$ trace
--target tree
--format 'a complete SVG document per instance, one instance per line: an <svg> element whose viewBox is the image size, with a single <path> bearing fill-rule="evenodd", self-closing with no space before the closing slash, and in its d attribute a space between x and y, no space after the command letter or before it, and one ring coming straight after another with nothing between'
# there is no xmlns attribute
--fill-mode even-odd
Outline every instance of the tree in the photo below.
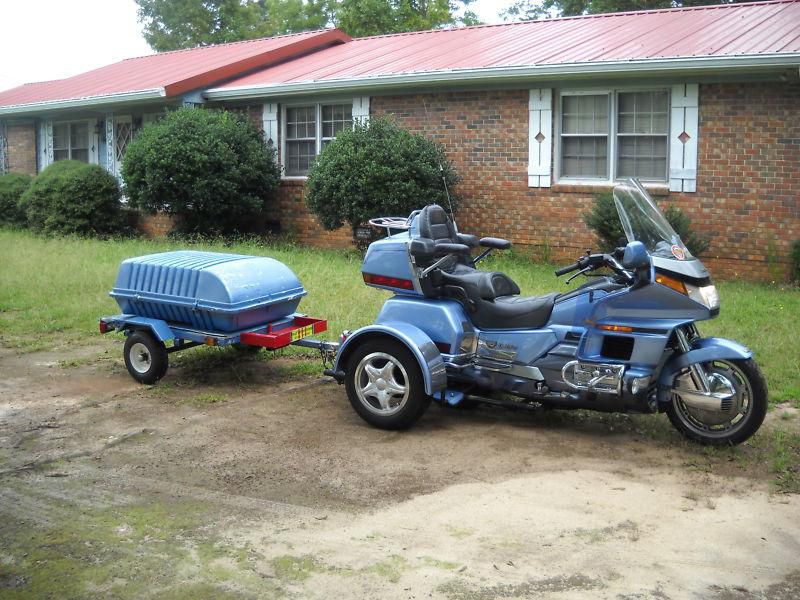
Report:
<svg viewBox="0 0 800 600"><path fill-rule="evenodd" d="M458 181L458 176L448 161L441 145L419 134L412 134L387 118L374 118L367 124L357 122L352 130L344 130L326 146L309 171L306 186L306 203L326 229L335 229L347 223L355 230L371 218L390 215L403 216L430 203L435 202L450 208L442 177L450 190ZM454 206L457 199L451 199Z"/></svg>
<svg viewBox="0 0 800 600"><path fill-rule="evenodd" d="M136 0L145 39L154 50L163 51L215 44L337 26L353 37L422 30L449 25L478 24L477 16L466 8L474 0Z"/></svg>
<svg viewBox="0 0 800 600"><path fill-rule="evenodd" d="M516 0L500 14L505 21L519 21L552 17L572 16L594 14L682 7L701 6L711 4L730 4L752 0L602 0Z"/></svg>
<svg viewBox="0 0 800 600"><path fill-rule="evenodd" d="M126 194L132 206L151 212L162 211L177 217L177 230L185 233L222 234L254 231L257 227L259 218L281 180L273 149L264 143L263 137L251 122L237 113L185 108L169 113L160 122L146 126L128 146L122 168Z"/></svg>

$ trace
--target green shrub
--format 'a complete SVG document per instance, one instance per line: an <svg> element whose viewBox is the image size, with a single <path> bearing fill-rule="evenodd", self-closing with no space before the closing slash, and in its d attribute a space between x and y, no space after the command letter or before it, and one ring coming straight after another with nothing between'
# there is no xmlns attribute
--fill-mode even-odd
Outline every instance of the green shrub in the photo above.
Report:
<svg viewBox="0 0 800 600"><path fill-rule="evenodd" d="M20 200L20 207L25 210L29 226L35 230L48 233L91 235L113 233L126 227L121 210L119 186L116 179L100 166L74 161L58 161L48 167L35 178Z"/></svg>
<svg viewBox="0 0 800 600"><path fill-rule="evenodd" d="M273 149L266 145L261 134L252 123L236 113L200 109L184 108L167 114L164 118L141 131L128 147L122 171L126 194L133 206L149 212L164 211L176 217L178 232L216 235L255 231L260 215L280 182L280 174Z"/></svg>
<svg viewBox="0 0 800 600"><path fill-rule="evenodd" d="M20 173L9 173L4 175L0 176L0 224L6 224L22 226L26 224L26 217L24 212L19 209L19 202L21 197L30 185L32 179L29 175Z"/></svg>
<svg viewBox="0 0 800 600"><path fill-rule="evenodd" d="M791 272L790 274L793 281L800 282L800 239L794 242L790 255L791 257Z"/></svg>
<svg viewBox="0 0 800 600"><path fill-rule="evenodd" d="M353 129L340 132L335 140L330 142L311 167L306 184L306 202L325 229L335 229L347 223L354 229L377 216L405 216L414 210L434 202L449 207L442 179L443 175L450 191L459 178L445 156L444 147L421 135L409 133L387 118L374 118L367 124L357 122ZM453 197L452 201L454 210L457 199Z"/></svg>
<svg viewBox="0 0 800 600"><path fill-rule="evenodd" d="M612 193L597 194L591 210L583 215L584 220L588 227L594 231L600 242L600 250L609 252L618 246L618 241L625 236L615 205ZM690 218L676 206L671 205L664 211L664 216L692 254L697 257L701 256L709 247L709 240L693 231Z"/></svg>

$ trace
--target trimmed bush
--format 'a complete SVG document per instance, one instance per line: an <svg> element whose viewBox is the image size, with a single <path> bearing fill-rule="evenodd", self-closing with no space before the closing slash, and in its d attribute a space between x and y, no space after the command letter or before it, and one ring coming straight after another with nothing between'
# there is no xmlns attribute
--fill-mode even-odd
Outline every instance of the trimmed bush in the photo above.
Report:
<svg viewBox="0 0 800 600"><path fill-rule="evenodd" d="M122 169L126 195L133 206L149 212L163 211L177 217L177 232L217 235L256 231L264 207L273 197L280 180L280 173L273 149L265 144L262 135L251 122L236 113L189 108L184 108L167 114L163 119L143 129L128 147Z"/></svg>
<svg viewBox="0 0 800 600"><path fill-rule="evenodd" d="M414 210L434 202L448 208L448 203L442 179L443 175L450 190L460 180L446 157L443 146L421 135L409 133L387 118L374 118L367 124L357 122L352 130L341 131L335 139L327 145L311 167L306 184L306 200L310 210L314 213L325 229L332 230L348 223L354 230L372 218L382 216L405 216ZM457 198L453 197L452 202L455 210Z"/></svg>
<svg viewBox="0 0 800 600"><path fill-rule="evenodd" d="M605 252L610 251L617 247L620 238L626 238L616 209L612 193L597 194L592 209L583 215L584 220L588 227L594 231L600 242L600 249ZM708 248L710 243L708 239L698 234L691 229L691 219L676 206L671 205L664 211L664 216L692 254L697 257L701 256Z"/></svg>
<svg viewBox="0 0 800 600"><path fill-rule="evenodd" d="M75 161L58 161L48 167L35 178L20 200L20 208L25 210L29 227L35 230L47 233L89 235L101 235L110 234L126 228L121 209L119 187L116 178L99 166Z"/></svg>
<svg viewBox="0 0 800 600"><path fill-rule="evenodd" d="M26 225L27 221L25 213L19 207L20 198L30 185L32 177L26 174L18 173L10 173L0 176L0 224L4 224L22 226Z"/></svg>

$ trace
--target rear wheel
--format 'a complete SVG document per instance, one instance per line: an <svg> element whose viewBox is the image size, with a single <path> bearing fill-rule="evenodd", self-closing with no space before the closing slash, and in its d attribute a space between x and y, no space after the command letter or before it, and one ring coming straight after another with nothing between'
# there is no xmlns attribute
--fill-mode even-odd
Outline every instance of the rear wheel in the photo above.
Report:
<svg viewBox="0 0 800 600"><path fill-rule="evenodd" d="M422 374L416 359L407 348L395 340L383 338L368 341L362 344L353 351L347 363L345 384L349 400L355 411L366 421L376 427L392 430L407 428L420 418L430 404L431 399L425 392Z"/></svg>
<svg viewBox="0 0 800 600"><path fill-rule="evenodd" d="M768 396L766 382L757 364L751 359L746 360L718 360L702 365L707 374L720 389L727 389L734 392L730 402L725 402L720 410L709 410L688 406L681 398L679 389L693 386L690 373L677 376L671 402L667 408L667 415L674 426L685 436L703 444L712 445L735 445L743 442L753 435L763 422L767 410Z"/></svg>
<svg viewBox="0 0 800 600"><path fill-rule="evenodd" d="M154 384L164 376L168 367L168 356L164 343L154 337L151 333L144 331L135 331L127 337L124 347L124 359L126 367L133 378L143 384Z"/></svg>

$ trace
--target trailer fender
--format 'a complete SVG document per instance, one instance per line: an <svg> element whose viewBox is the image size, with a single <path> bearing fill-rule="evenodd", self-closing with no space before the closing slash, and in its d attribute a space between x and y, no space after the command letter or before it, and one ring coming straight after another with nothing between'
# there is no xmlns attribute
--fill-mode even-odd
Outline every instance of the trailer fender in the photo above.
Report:
<svg viewBox="0 0 800 600"><path fill-rule="evenodd" d="M441 354L431 339L421 330L413 325L403 322L387 321L380 324L374 324L357 330L350 335L342 345L338 352L334 366L334 371L343 371L350 353L362 342L384 336L394 338L406 346L416 358L423 376L425 390L428 395L433 395L446 388L447 380L446 369Z"/></svg>
<svg viewBox="0 0 800 600"><path fill-rule="evenodd" d="M709 362L720 359L746 360L752 358L752 350L737 342L723 338L702 338L693 342L691 350L687 353L676 355L665 364L660 374L658 382L658 401L662 403L671 401L670 394L676 375L688 366L693 364Z"/></svg>
<svg viewBox="0 0 800 600"><path fill-rule="evenodd" d="M171 329L165 321L158 319L129 315L123 315L122 317L116 318L112 321L117 329L146 329L151 331L156 338L162 342L166 342L174 339L174 335Z"/></svg>

